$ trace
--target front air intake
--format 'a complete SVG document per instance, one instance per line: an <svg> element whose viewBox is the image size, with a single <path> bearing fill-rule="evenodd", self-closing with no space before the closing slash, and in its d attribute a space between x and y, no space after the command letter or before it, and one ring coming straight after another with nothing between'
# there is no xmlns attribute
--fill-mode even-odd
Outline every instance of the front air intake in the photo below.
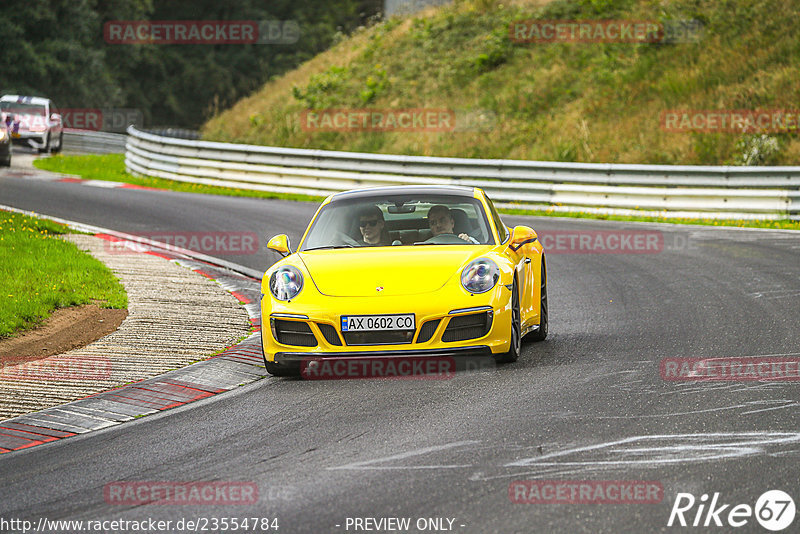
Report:
<svg viewBox="0 0 800 534"><path fill-rule="evenodd" d="M440 319L436 319L434 320L425 322L420 329L418 337L415 343L424 343L430 340L433 336L440 322Z"/></svg>
<svg viewBox="0 0 800 534"><path fill-rule="evenodd" d="M337 346L341 346L342 343L339 337L335 328L331 325L323 323L316 323L325 339L330 345Z"/></svg>
<svg viewBox="0 0 800 534"><path fill-rule="evenodd" d="M484 312L451 317L442 337L442 341L447 342L455 342L479 338L485 336L491 328L493 314L492 310Z"/></svg>
<svg viewBox="0 0 800 534"><path fill-rule="evenodd" d="M273 335L279 344L308 347L313 347L318 345L317 340L307 323L302 321L294 321L270 318Z"/></svg>

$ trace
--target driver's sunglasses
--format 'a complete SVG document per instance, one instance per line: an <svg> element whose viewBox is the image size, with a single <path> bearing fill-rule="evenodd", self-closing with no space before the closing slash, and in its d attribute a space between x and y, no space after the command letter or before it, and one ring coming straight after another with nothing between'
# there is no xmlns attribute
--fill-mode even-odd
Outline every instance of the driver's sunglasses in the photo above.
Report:
<svg viewBox="0 0 800 534"><path fill-rule="evenodd" d="M372 227L376 226L378 222L378 219L373 219L371 220L366 221L362 221L361 220L360 225L361 228Z"/></svg>

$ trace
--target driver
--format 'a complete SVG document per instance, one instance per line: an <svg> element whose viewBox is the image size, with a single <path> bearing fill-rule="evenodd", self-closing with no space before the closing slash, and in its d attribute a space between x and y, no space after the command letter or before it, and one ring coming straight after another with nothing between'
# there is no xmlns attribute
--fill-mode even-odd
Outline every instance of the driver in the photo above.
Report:
<svg viewBox="0 0 800 534"><path fill-rule="evenodd" d="M433 237L443 234L450 234L454 235L454 228L455 222L448 207L444 205L435 205L428 211L428 223L432 233ZM466 233L460 233L457 237L467 242L474 244L480 244L477 240Z"/></svg>
<svg viewBox="0 0 800 534"><path fill-rule="evenodd" d="M385 228L385 221L381 209L377 206L373 205L362 209L359 213L359 228L362 235L361 245L366 246L387 246L391 244L390 238Z"/></svg>

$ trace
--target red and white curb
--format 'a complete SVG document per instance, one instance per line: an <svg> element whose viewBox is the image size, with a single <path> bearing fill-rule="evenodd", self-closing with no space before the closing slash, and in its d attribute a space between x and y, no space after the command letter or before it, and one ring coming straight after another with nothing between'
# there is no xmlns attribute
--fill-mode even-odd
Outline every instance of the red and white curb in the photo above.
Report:
<svg viewBox="0 0 800 534"><path fill-rule="evenodd" d="M110 188L135 189L140 190L167 191L164 189L151 187L132 184L121 182L85 179L74 177L61 177L52 181L63 183L75 183L81 185L104 188Z"/></svg>
<svg viewBox="0 0 800 534"><path fill-rule="evenodd" d="M160 256L185 266L215 281L244 304L251 321L253 332L247 339L206 360L152 378L97 394L72 402L0 422L0 454L20 450L123 423L142 416L184 405L225 392L268 376L263 363L260 332L260 276L257 271L168 245L151 241L146 253ZM41 215L5 206L0 206L4 210L23 213L60 222L82 231L88 231L101 238L116 241L129 239L140 249L143 240L139 237Z"/></svg>
<svg viewBox="0 0 800 534"><path fill-rule="evenodd" d="M12 169L4 172L2 176L12 178L20 178L62 183L71 183L88 186L95 187L112 189L116 188L141 190L166 191L166 189L131 184L123 182L100 180L84 179L77 176L54 173L46 171L26 170L20 170Z"/></svg>

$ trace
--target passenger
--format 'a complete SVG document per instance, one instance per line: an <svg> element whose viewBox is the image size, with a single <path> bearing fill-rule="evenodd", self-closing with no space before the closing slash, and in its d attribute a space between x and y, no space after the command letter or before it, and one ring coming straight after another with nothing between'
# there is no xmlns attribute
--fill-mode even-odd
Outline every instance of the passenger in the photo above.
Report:
<svg viewBox="0 0 800 534"><path fill-rule="evenodd" d="M387 246L391 245L391 239L385 227L385 221L382 212L379 207L373 205L362 209L359 213L359 228L362 235L362 239L360 243L364 246Z"/></svg>
<svg viewBox="0 0 800 534"><path fill-rule="evenodd" d="M449 234L454 235L454 228L455 222L448 207L443 205L435 205L428 211L428 223L432 233L433 237L444 234ZM457 237L467 242L474 244L480 244L477 240L466 233L460 233Z"/></svg>

